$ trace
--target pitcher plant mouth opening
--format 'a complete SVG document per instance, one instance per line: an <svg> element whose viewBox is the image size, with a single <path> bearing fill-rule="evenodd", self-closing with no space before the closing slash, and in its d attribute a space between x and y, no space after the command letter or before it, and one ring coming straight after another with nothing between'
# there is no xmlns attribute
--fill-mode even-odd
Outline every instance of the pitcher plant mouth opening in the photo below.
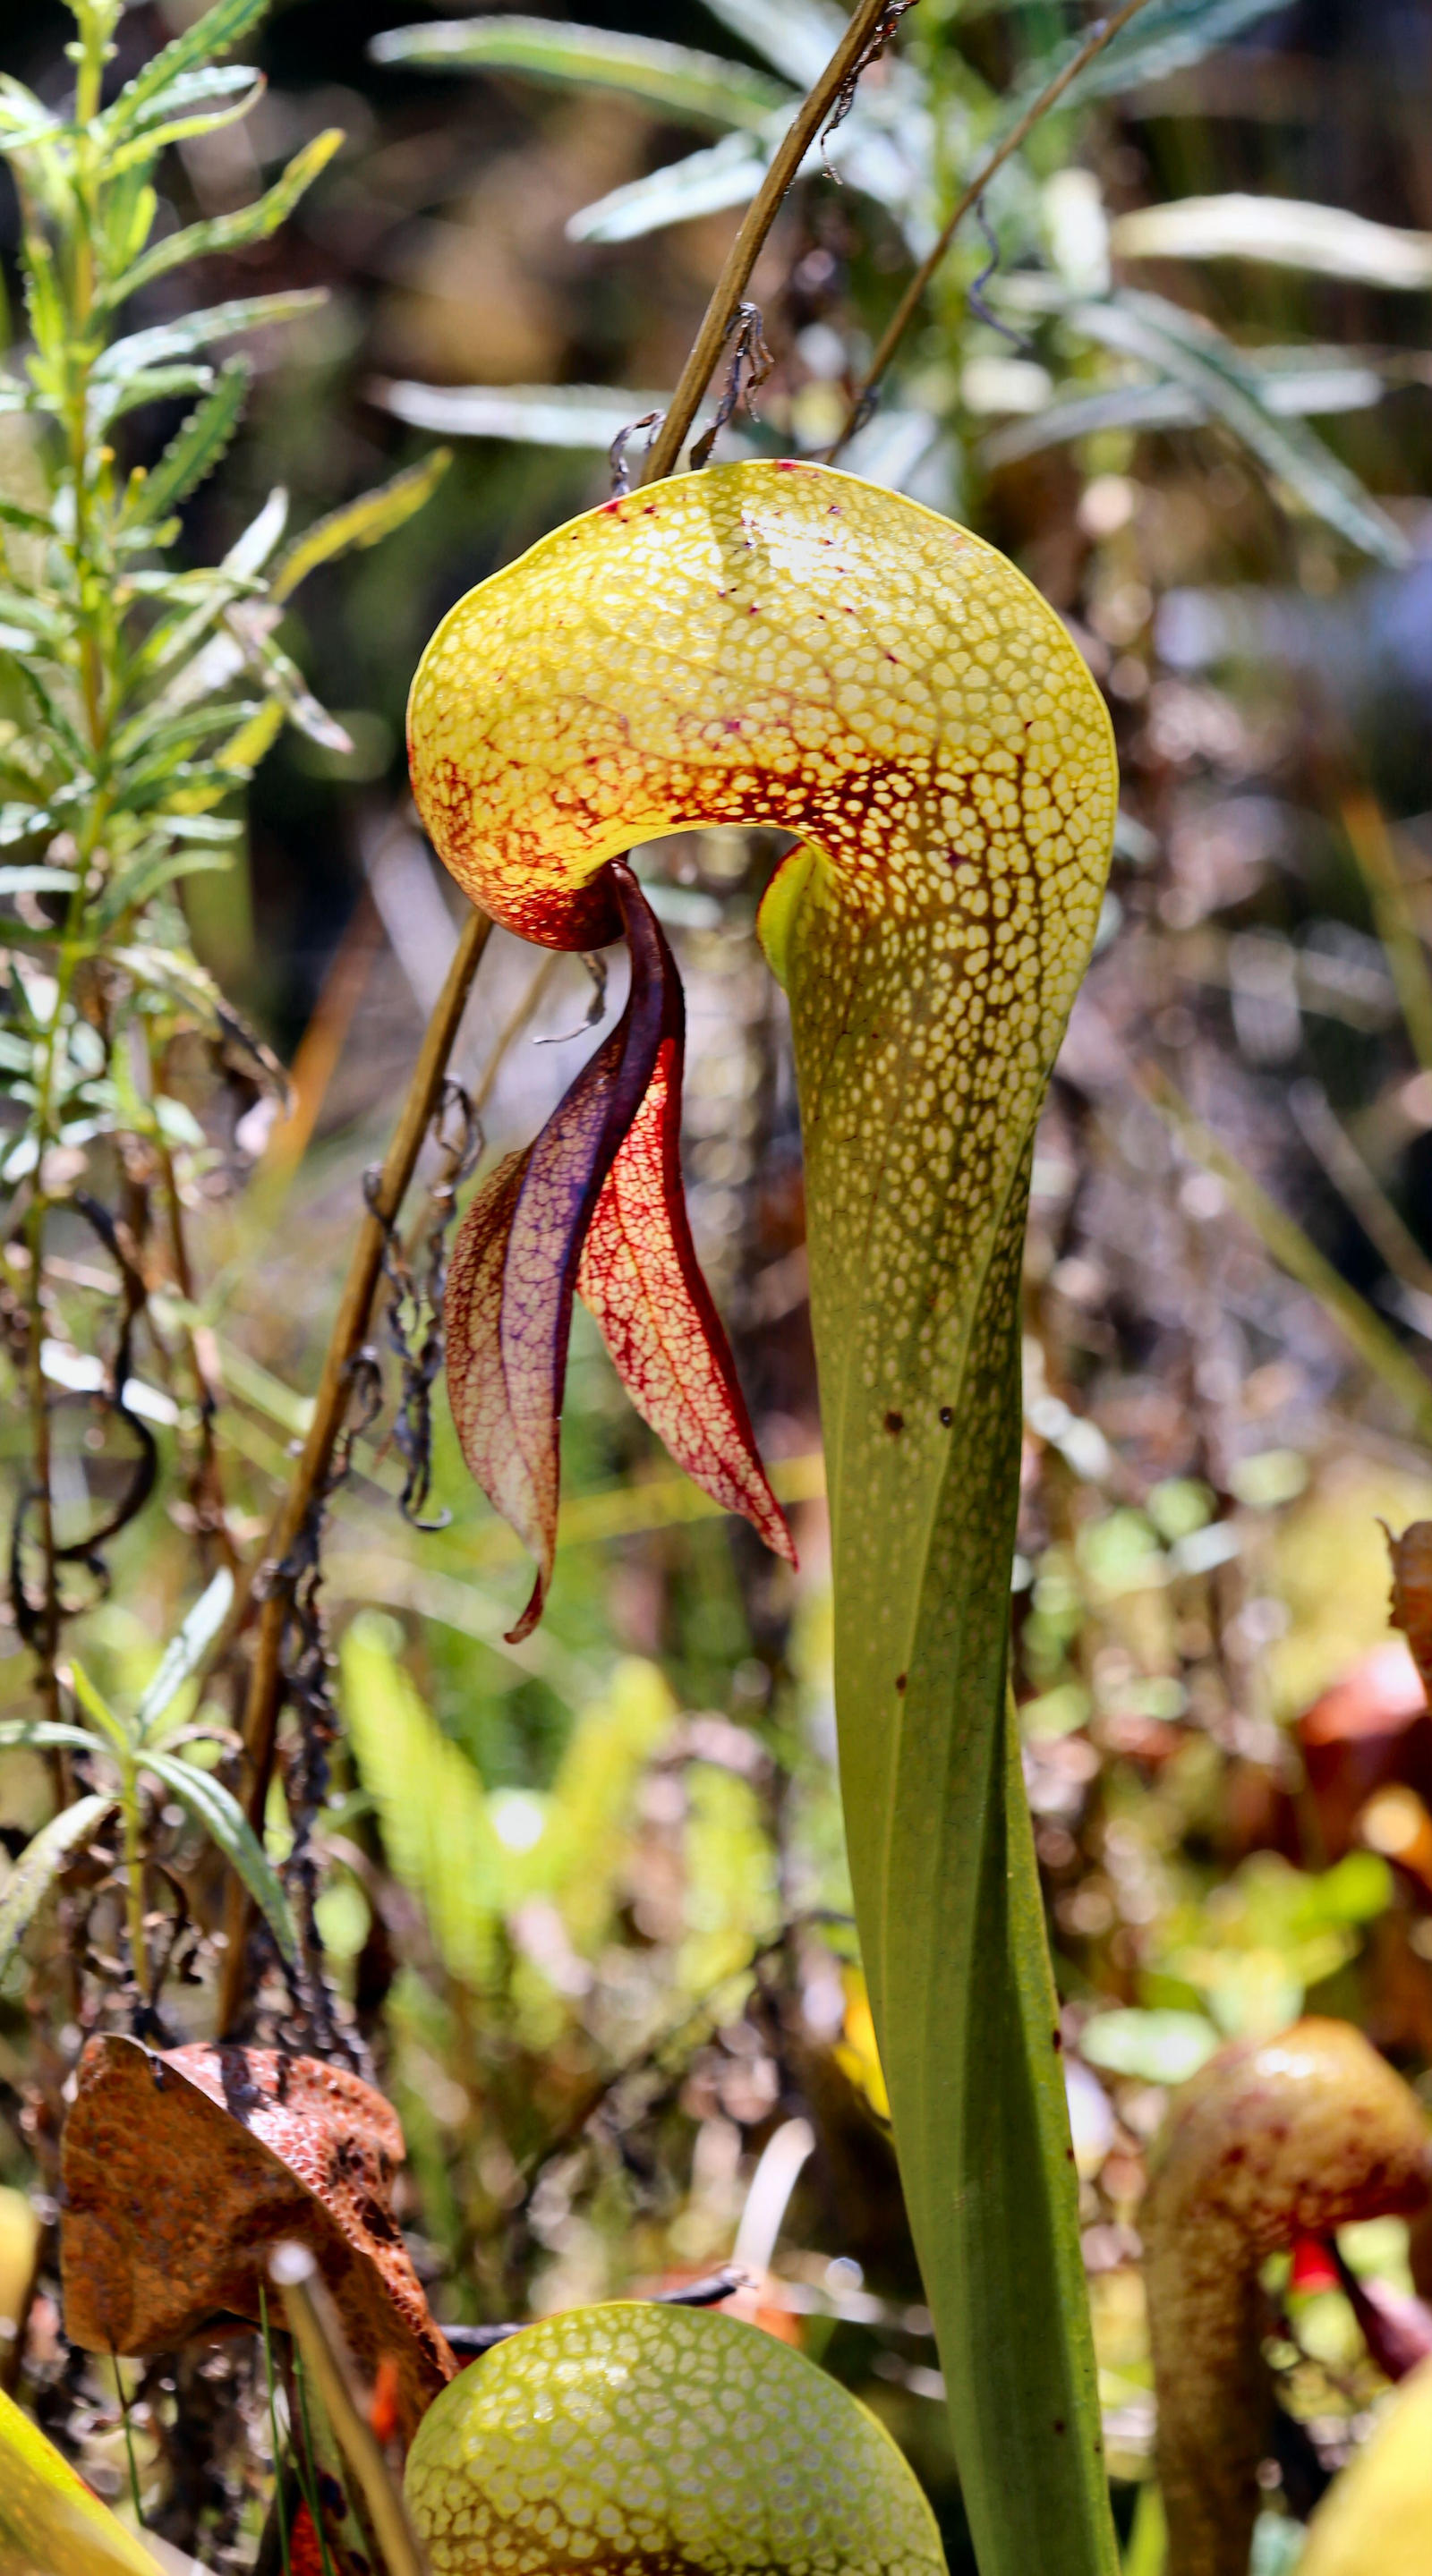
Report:
<svg viewBox="0 0 1432 2576"><path fill-rule="evenodd" d="M574 1081L532 1145L505 1158L477 1192L455 1242L446 1299L448 1385L460 1445L472 1474L538 1559L533 1593L507 1641L525 1639L540 1620L553 1565L559 1485L559 1434L574 1292L591 1310L631 1399L681 1467L723 1508L743 1514L777 1553L795 1563L792 1535L762 1466L728 1341L695 1254L679 1160L686 1015L679 973L662 929L627 862L613 858L600 873L626 936L631 966L630 995L616 1027Z"/></svg>

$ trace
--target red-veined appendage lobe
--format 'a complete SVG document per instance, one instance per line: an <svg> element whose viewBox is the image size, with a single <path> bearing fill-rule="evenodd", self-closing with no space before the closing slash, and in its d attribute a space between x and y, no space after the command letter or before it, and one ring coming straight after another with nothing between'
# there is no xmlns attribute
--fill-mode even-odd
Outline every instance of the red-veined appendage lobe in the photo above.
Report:
<svg viewBox="0 0 1432 2576"><path fill-rule="evenodd" d="M538 1560L534 1592L511 1637L519 1642L540 1619L554 1559L559 1488L559 1430L574 1290L588 1303L634 1402L685 1470L724 1507L744 1514L779 1553L794 1558L789 1531L764 1475L727 1341L696 1259L680 1176L679 1131L684 1010L678 974L665 939L630 870L615 861L608 871L631 953L632 990L621 1020L570 1088L532 1146L497 1166L469 1208L454 1246L446 1302L448 1384L460 1446L476 1479Z"/></svg>

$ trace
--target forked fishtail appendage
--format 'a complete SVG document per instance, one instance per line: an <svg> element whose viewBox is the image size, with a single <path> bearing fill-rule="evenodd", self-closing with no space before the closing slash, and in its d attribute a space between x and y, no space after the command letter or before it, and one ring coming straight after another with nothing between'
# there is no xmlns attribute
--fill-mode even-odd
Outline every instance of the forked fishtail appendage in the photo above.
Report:
<svg viewBox="0 0 1432 2576"><path fill-rule="evenodd" d="M790 1534L762 1470L725 1335L698 1266L687 1215L678 1153L685 1008L675 964L658 923L628 867L616 860L607 867L631 953L631 996L615 1030L574 1082L532 1147L500 1164L472 1202L455 1243L446 1301L449 1388L461 1446L473 1474L539 1560L536 1584L510 1639L526 1637L541 1616L555 1552L559 1434L574 1291L590 1306L633 1400L683 1467L725 1507L746 1514L779 1553L794 1556Z"/></svg>

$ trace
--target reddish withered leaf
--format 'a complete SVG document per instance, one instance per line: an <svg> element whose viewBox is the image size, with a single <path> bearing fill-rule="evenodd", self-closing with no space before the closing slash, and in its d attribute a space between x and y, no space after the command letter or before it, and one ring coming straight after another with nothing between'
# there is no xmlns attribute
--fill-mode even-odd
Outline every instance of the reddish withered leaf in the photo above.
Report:
<svg viewBox="0 0 1432 2576"><path fill-rule="evenodd" d="M559 1486L559 1433L574 1291L591 1305L633 1398L685 1468L720 1502L747 1515L781 1554L793 1555L789 1532L763 1476L727 1342L694 1256L680 1173L679 1126L684 1017L679 977L667 943L629 868L613 861L610 871L631 954L631 994L617 1027L577 1078L531 1148L500 1165L474 1199L456 1238L447 1294L447 1373L455 1426L470 1471L538 1560L533 1594L509 1638L520 1641L540 1619L553 1561Z"/></svg>
<svg viewBox="0 0 1432 2576"><path fill-rule="evenodd" d="M391 2185L406 2150L397 2117L381 2095L348 2071L266 2049L200 2044L160 2054L120 2035L92 2039L84 2053L64 2139L62 2253L66 2329L72 2341L92 2350L130 2355L169 2349L225 2316L258 2321L264 2265L275 2241L295 2238L312 2250L338 2311L355 2363L371 2383L388 2361L404 2440L457 2366L415 2274L392 2209Z"/></svg>

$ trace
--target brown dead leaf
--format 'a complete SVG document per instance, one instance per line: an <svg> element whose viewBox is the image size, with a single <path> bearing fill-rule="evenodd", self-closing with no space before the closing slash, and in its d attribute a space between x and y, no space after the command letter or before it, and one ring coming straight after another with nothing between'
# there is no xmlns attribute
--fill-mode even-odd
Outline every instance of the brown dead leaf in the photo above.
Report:
<svg viewBox="0 0 1432 2576"><path fill-rule="evenodd" d="M71 2340L91 2350L133 2355L172 2348L221 2317L260 2319L259 2287L268 2252L283 2237L308 2245L336 2304L355 2363L371 2382L392 2362L401 2435L410 2440L422 2413L457 2367L415 2274L392 2209L391 2180L406 2151L397 2117L381 2095L346 2070L267 2049L199 2044L163 2053L114 2034L88 2043L64 2136L62 2254L66 2325Z"/></svg>

